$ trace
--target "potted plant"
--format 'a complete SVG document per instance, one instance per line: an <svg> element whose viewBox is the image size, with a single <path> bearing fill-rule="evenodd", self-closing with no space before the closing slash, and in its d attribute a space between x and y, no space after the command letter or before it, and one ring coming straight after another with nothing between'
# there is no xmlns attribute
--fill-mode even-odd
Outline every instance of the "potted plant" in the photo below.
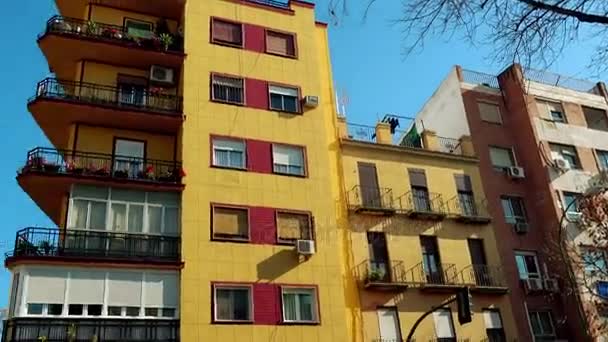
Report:
<svg viewBox="0 0 608 342"><path fill-rule="evenodd" d="M48 342L48 337L46 336L40 336L36 339L40 342Z"/></svg>
<svg viewBox="0 0 608 342"><path fill-rule="evenodd" d="M45 240L46 241L42 241L39 243L38 250L42 251L44 254L45 255L51 255L55 248L50 242Z"/></svg>
<svg viewBox="0 0 608 342"><path fill-rule="evenodd" d="M43 167L44 171L47 172L52 173L56 173L59 171L60 167L61 166L57 164L52 162L44 162Z"/></svg>
<svg viewBox="0 0 608 342"><path fill-rule="evenodd" d="M374 282L377 281L381 279L381 273L379 271L375 270L369 273L368 279L370 282Z"/></svg>
<svg viewBox="0 0 608 342"><path fill-rule="evenodd" d="M128 170L118 170L114 171L114 177L119 178L127 178L129 177L129 173Z"/></svg>
<svg viewBox="0 0 608 342"><path fill-rule="evenodd" d="M172 45L174 40L172 35L168 33L163 33L159 35L160 44L161 43L164 50L164 51L168 51L170 46Z"/></svg>
<svg viewBox="0 0 608 342"><path fill-rule="evenodd" d="M89 20L87 23L86 28L86 33L89 35L96 35L98 34L98 30L99 28L97 23Z"/></svg>
<svg viewBox="0 0 608 342"><path fill-rule="evenodd" d="M26 169L31 170L42 170L45 161L43 157L33 157L29 158L26 164Z"/></svg>
<svg viewBox="0 0 608 342"><path fill-rule="evenodd" d="M116 28L105 28L102 32L102 34L101 35L106 38L110 38L112 39L116 38L117 39L121 39L122 37L122 33Z"/></svg>
<svg viewBox="0 0 608 342"><path fill-rule="evenodd" d="M154 179L154 168L152 165L148 165L144 170L139 172L138 174L138 178L141 179Z"/></svg>
<svg viewBox="0 0 608 342"><path fill-rule="evenodd" d="M75 325L76 324L71 324L67 329L67 341L70 342L76 342L77 334L77 329Z"/></svg>
<svg viewBox="0 0 608 342"><path fill-rule="evenodd" d="M82 167L77 165L73 162L67 162L66 165L66 170L70 173L77 174L75 175L80 175L84 173L85 169Z"/></svg>

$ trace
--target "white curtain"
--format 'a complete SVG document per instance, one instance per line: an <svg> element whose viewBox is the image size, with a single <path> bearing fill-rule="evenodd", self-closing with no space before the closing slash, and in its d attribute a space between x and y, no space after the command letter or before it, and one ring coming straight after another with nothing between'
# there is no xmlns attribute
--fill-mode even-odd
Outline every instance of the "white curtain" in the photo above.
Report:
<svg viewBox="0 0 608 342"><path fill-rule="evenodd" d="M128 231L131 233L139 233L143 231L143 218L144 206L142 205L129 204L128 209Z"/></svg>
<svg viewBox="0 0 608 342"><path fill-rule="evenodd" d="M126 232L127 229L126 224L126 214L127 208L126 204L114 203L111 206L112 226L112 230L118 232Z"/></svg>
<svg viewBox="0 0 608 342"><path fill-rule="evenodd" d="M154 234L161 234L162 216L162 206L148 206L147 214L148 218L148 227L149 233Z"/></svg>

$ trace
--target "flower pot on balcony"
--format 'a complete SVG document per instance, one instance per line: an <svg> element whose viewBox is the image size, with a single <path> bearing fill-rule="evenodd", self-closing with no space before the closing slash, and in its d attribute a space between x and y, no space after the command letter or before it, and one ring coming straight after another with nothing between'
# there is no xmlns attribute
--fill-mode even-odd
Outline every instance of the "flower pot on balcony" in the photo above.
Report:
<svg viewBox="0 0 608 342"><path fill-rule="evenodd" d="M128 178L129 176L129 175L128 171L124 170L116 170L118 171L114 171L114 177L119 178Z"/></svg>
<svg viewBox="0 0 608 342"><path fill-rule="evenodd" d="M59 165L51 163L47 163L43 165L43 167L44 171L50 173L56 173L59 171L60 167Z"/></svg>

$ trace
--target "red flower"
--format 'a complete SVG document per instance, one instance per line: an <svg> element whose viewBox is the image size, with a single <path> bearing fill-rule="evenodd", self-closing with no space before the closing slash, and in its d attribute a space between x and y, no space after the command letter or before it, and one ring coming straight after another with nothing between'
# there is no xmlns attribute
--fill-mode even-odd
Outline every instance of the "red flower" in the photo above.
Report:
<svg viewBox="0 0 608 342"><path fill-rule="evenodd" d="M180 168L179 172L179 176L182 177L186 177L186 173L183 168Z"/></svg>
<svg viewBox="0 0 608 342"><path fill-rule="evenodd" d="M146 171L144 171L148 174L153 173L154 171L154 170L153 166L149 165L146 167Z"/></svg>

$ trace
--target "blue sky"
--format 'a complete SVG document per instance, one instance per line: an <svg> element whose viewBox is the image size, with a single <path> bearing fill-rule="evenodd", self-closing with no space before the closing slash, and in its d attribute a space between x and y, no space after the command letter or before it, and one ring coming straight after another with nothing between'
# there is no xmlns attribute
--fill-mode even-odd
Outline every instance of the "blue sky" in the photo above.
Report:
<svg viewBox="0 0 608 342"><path fill-rule="evenodd" d="M494 74L503 69L503 65L496 65L486 58L491 48L479 46L472 47L455 39L449 42L439 39L429 40L421 52L404 59L401 53L402 34L399 27L393 26L390 21L397 18L400 8L400 1L388 0L378 1L366 21L362 22L361 0L350 0L352 4L349 15L336 26L330 26L330 46L336 86L347 93L350 101L347 111L348 121L366 124L372 124L386 113L413 116L435 89L455 63L465 67ZM0 64L4 67L1 74L4 82L0 82L0 98L4 106L0 119L0 146L4 146L2 167L0 167L0 188L4 194L0 199L0 217L6 219L0 230L0 253L12 249L16 230L30 226L50 227L51 223L46 217L20 188L15 181L16 170L24 163L27 150L37 146L50 146L26 108L27 99L34 94L36 83L48 75L48 67L36 44L36 37L42 30L46 21L54 12L53 0L20 0L5 2L4 7L4 26L7 30L3 36ZM590 47L580 44L566 52L562 59L551 69L560 73L584 77L590 74L586 69ZM3 269L0 273L0 307L7 306L9 274ZM327 0L317 0L318 20L328 21L327 10Z"/></svg>

